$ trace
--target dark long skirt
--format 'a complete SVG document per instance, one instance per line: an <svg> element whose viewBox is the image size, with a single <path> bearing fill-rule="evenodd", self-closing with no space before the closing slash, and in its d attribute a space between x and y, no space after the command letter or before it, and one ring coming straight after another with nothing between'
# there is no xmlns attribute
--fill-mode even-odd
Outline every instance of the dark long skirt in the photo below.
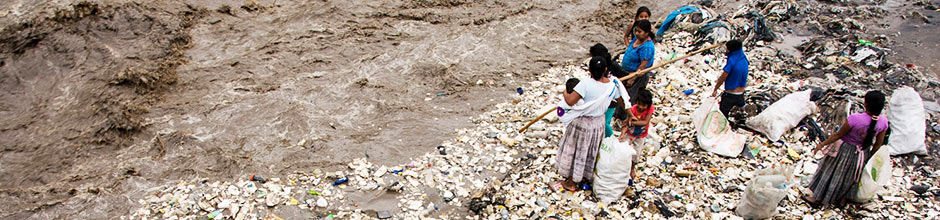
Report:
<svg viewBox="0 0 940 220"><path fill-rule="evenodd" d="M854 197L857 193L859 180L855 177L862 171L858 167L858 162L859 154L856 146L848 143L843 143L840 147L838 155L835 157L826 156L818 167L809 185L809 189L813 192L813 198L817 201L823 204L839 204L843 198L850 199ZM869 149L863 149L866 156L870 154Z"/></svg>

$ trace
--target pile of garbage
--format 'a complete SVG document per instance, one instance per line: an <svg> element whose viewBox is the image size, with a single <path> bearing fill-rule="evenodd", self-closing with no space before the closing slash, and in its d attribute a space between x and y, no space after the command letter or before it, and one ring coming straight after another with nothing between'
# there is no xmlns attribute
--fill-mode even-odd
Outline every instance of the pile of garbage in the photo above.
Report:
<svg viewBox="0 0 940 220"><path fill-rule="evenodd" d="M937 218L940 214L940 188L939 173L925 161L933 161L940 141L938 121L940 117L927 103L925 147L932 150L914 155L891 156L882 161L891 168L884 189L875 190L870 202L841 209L814 210L798 198L811 192L806 188L822 157L810 151L839 125L847 114L861 111L861 97L868 89L879 88L890 96L895 89L906 85L919 89L937 87L935 77L922 76L917 70L883 60L884 49L861 42L825 39L812 40L801 47L805 61L794 62L775 48L756 39L745 44L745 51L751 63L746 107L733 110L729 123L741 129L728 130L729 134L742 138L741 153L719 154L702 146L693 114L711 101L711 92L725 62L725 57L718 52L692 56L654 72L648 88L654 95L655 112L648 140L635 163L638 175L620 198L610 203L599 202L588 183L580 186L583 190L569 192L552 190L548 183L561 179L554 166L558 142L564 130L554 113L534 124L524 133L517 132L527 121L552 108L561 98L565 80L572 77L587 78L588 74L583 64L572 63L547 70L495 108L472 119L475 126L456 130L455 140L445 142L409 163L391 167L374 165L366 157L349 162L347 170L325 172L318 170L269 179L250 175L236 181L212 181L196 179L154 189L140 202L141 207L125 218L134 219L279 219L268 210L289 206L311 211L314 217L326 219L425 218L540 219L652 218L715 219L773 218L796 219L869 218ZM681 18L677 21L695 20L703 24L689 30L688 24L679 24L656 45L657 62L663 62L730 37L707 32L720 27L739 35L740 23L752 24L758 18L782 23L802 17L791 1L752 1L741 8L760 8L744 21L727 20L709 27L709 19L722 19L712 11L706 18ZM746 124L790 95L806 96L810 111L771 133L755 130ZM393 194L399 201L396 210L362 210L350 194Z"/></svg>

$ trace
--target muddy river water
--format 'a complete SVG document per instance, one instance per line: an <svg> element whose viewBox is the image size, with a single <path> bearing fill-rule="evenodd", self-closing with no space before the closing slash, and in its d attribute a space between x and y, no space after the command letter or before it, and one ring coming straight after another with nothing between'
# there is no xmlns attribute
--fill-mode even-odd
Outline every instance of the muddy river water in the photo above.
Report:
<svg viewBox="0 0 940 220"><path fill-rule="evenodd" d="M367 157L379 165L397 165L434 148L443 140L452 139L456 128L471 126L470 119L509 97L521 85L551 66L587 58L587 48L598 41L615 50L623 49L622 34L638 5L650 5L656 19L688 1L575 0L571 1L368 0L364 1L128 1L37 1L15 0L0 2L0 116L0 176L0 219L110 219L128 213L150 189L185 179L229 180L249 175L280 176L288 173L340 170L353 158ZM925 38L937 25L921 25L911 31L924 34L901 38L905 48L938 41ZM362 196L364 206L384 207L393 198ZM736 7L740 2L715 1L719 11ZM908 28L915 24L899 23L895 28ZM916 55L905 55L898 58L915 60Z"/></svg>

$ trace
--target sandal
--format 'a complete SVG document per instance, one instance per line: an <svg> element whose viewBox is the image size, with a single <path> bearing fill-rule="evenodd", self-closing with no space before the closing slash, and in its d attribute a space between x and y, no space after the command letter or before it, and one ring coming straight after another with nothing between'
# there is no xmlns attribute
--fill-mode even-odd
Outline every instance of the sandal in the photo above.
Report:
<svg viewBox="0 0 940 220"><path fill-rule="evenodd" d="M805 202L812 208L815 209L819 209L821 206L822 205L817 202L812 202L806 195L802 195L800 198Z"/></svg>

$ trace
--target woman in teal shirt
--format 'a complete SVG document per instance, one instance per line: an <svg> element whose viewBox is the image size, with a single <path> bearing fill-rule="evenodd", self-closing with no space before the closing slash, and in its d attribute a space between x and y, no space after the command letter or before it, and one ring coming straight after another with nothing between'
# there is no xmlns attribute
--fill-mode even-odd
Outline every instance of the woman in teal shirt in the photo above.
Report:
<svg viewBox="0 0 940 220"><path fill-rule="evenodd" d="M652 31L651 24L648 20L640 20L635 23L634 35L637 37L630 41L623 56L622 63L623 70L629 73L633 73L651 67L654 61L655 49L654 43L655 35ZM636 97L638 92L645 89L649 81L648 73L644 73L630 79L625 82L631 103L635 102Z"/></svg>

